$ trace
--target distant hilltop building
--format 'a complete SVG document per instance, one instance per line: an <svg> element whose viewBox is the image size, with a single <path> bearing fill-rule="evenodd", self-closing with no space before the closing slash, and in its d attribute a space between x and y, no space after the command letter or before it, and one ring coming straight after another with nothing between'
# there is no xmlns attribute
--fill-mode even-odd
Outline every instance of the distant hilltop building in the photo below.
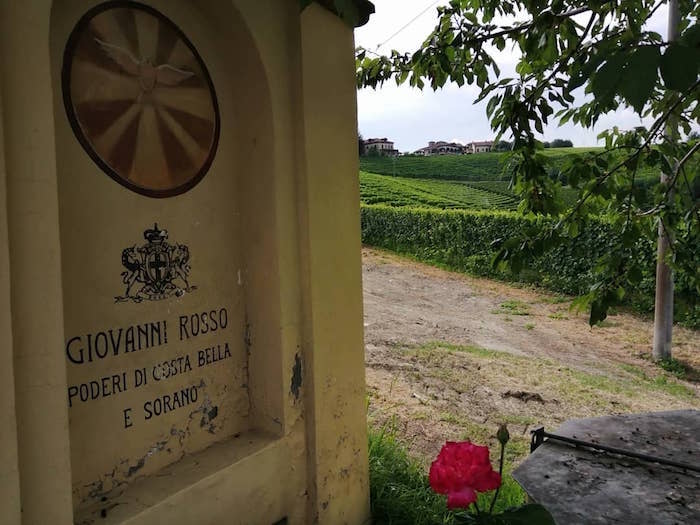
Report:
<svg viewBox="0 0 700 525"><path fill-rule="evenodd" d="M457 155L465 153L465 146L459 143L454 142L436 141L430 141L427 146L419 149L414 152L415 155L427 156L436 155Z"/></svg>
<svg viewBox="0 0 700 525"><path fill-rule="evenodd" d="M473 153L479 153L488 152L492 151L494 144L492 141L478 141L476 142L471 142L466 145L466 153L472 154Z"/></svg>
<svg viewBox="0 0 700 525"><path fill-rule="evenodd" d="M414 155L426 156L437 155L454 155L478 153L489 152L493 150L494 143L491 141L485 141L471 142L465 145L456 142L434 141L430 141L427 146L414 151Z"/></svg>
<svg viewBox="0 0 700 525"><path fill-rule="evenodd" d="M397 156L399 152L394 147L394 142L390 141L386 138L369 138L364 141L365 153L369 155L371 150L375 150L375 152L381 155L392 156Z"/></svg>

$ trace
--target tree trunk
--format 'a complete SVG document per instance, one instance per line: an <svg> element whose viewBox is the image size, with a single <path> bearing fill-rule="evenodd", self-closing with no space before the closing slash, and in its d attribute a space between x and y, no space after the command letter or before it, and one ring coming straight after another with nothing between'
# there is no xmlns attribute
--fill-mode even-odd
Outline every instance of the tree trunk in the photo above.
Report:
<svg viewBox="0 0 700 525"><path fill-rule="evenodd" d="M665 261L670 248L670 241L661 223L659 225L659 234L657 254L655 308L653 349L652 354L654 360L670 359L672 354L671 350L673 315L673 277L672 270Z"/></svg>
<svg viewBox="0 0 700 525"><path fill-rule="evenodd" d="M660 220L658 227L658 239L656 279L654 337L652 355L655 361L671 358L674 295L673 274L672 270L666 261L669 256L670 248L672 241ZM668 42L678 40L679 32L679 20L680 16L678 0L669 0L668 27ZM678 140L678 121L676 116L672 115L669 119L667 127L667 140ZM670 178L671 174L662 173L660 179L662 183L667 183Z"/></svg>

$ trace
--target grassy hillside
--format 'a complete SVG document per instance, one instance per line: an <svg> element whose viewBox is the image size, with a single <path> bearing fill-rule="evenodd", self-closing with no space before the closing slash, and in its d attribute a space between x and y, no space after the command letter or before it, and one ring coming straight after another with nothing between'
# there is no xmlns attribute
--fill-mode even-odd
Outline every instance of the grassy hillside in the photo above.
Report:
<svg viewBox="0 0 700 525"><path fill-rule="evenodd" d="M425 157L415 156L405 156L396 158L386 157L360 157L360 170L368 172L395 176L428 179L455 180L472 182L481 181L509 181L509 176L503 173L504 169L504 153L483 153L468 155L450 155ZM552 161L552 168L559 168L571 155L602 151L602 148L553 148L542 150L542 153ZM659 175L657 171L653 169L641 167L637 175L637 180L657 180Z"/></svg>
<svg viewBox="0 0 700 525"><path fill-rule="evenodd" d="M482 183L470 183L429 179L418 179L387 176L364 172L360 172L361 202L365 204L383 204L396 207L413 207L451 209L514 209L518 202L517 198L507 191L507 183L492 182ZM499 188L492 188L493 184L498 184Z"/></svg>
<svg viewBox="0 0 700 525"><path fill-rule="evenodd" d="M418 206L422 207L487 209L489 203L494 202L493 209L514 209L518 203L507 200L493 201L493 196L482 199L476 194L458 196L471 191L459 187L445 186L426 187L428 178L437 181L452 181L469 184L472 189L479 189L505 196L514 196L513 191L509 188L510 176L504 173L504 153L484 153L468 155L453 155L422 157L418 156L390 157L360 157L360 169L365 172L396 177L405 179L402 187L393 187L386 181L382 182L363 180L363 202L370 204L387 204L393 206ZM542 150L542 153L551 160L551 170L557 170L574 155L603 151L603 148L554 148ZM645 191L658 180L659 175L658 170L641 166L636 176L637 182ZM577 200L577 191L565 185L560 191L561 198L566 205L572 205ZM409 193L406 184L410 178L423 179L422 183L414 188L422 193Z"/></svg>
<svg viewBox="0 0 700 525"><path fill-rule="evenodd" d="M503 167L500 160L504 157L502 153L483 153L470 155L453 155L422 157L418 156L405 156L396 158L386 157L366 157L360 158L360 169L367 172L413 178L473 181L488 180L506 180L507 176L502 175Z"/></svg>
<svg viewBox="0 0 700 525"><path fill-rule="evenodd" d="M470 182L429 179L418 179L402 177L395 177L365 172L360 172L361 203L366 204L382 204L398 207L413 207L447 209L483 209L514 210L520 201L509 187L509 181L478 181ZM568 206L576 202L577 191L567 187L560 189L562 198Z"/></svg>
<svg viewBox="0 0 700 525"><path fill-rule="evenodd" d="M360 169L367 172L403 177L443 179L448 180L479 181L508 181L508 176L503 174L505 153L485 153L466 155L439 155L426 157L416 156L404 156L396 158L386 157L361 157L360 162ZM597 150L601 148L557 148L542 150L546 156L552 158L554 166L559 165L572 154L579 154Z"/></svg>
<svg viewBox="0 0 700 525"><path fill-rule="evenodd" d="M476 245L489 246L495 238L508 238L514 232L501 230L508 214L514 222L525 220L524 216L508 212L518 208L519 200L509 187L501 162L503 154L493 153L459 156L376 158L361 158L360 184L363 220L363 243L410 254L426 261L439 263L463 271L509 279L508 275L490 274L492 253L471 253ZM581 251L579 240L539 259L541 264L533 281L560 292L577 294L590 288L595 261L602 255L594 250L609 245L611 236L607 225L604 232L591 231L588 226L585 235L594 235ZM676 317L690 326L697 326L699 317L696 291L688 289L689 280L678 275L676 292L677 300ZM655 252L652 245L646 246L639 256L649 256L648 272L638 290L625 300L639 310L650 311L653 305L654 260ZM567 148L559 150L544 150L545 155L552 158L552 167L557 168L572 152L585 153L584 148ZM643 168L637 172L637 182L643 189L651 186L659 177L654 168ZM575 204L578 191L566 186L558 189L563 202L568 206ZM478 240L473 238L474 232L487 236ZM643 238L636 245L647 243L648 239Z"/></svg>
<svg viewBox="0 0 700 525"><path fill-rule="evenodd" d="M567 156L573 154L581 154L591 152L599 152L605 149L601 147L568 147L566 148L550 148L542 150L543 154L550 157L560 157Z"/></svg>

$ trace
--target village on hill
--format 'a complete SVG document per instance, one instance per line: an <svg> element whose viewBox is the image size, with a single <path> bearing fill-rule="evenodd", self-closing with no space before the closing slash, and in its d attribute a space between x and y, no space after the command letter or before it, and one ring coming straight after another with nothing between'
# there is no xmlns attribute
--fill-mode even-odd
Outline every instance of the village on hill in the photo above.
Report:
<svg viewBox="0 0 700 525"><path fill-rule="evenodd" d="M401 156L411 155L416 156L449 155L461 155L492 152L493 151L506 151L511 149L511 143L506 141L474 141L464 144L454 141L430 140L427 145L412 152L401 152L395 146L395 142L385 137L363 139L359 136L359 147L360 155ZM544 142L544 148L573 147L572 141L563 139L556 139L551 142Z"/></svg>
<svg viewBox="0 0 700 525"><path fill-rule="evenodd" d="M489 152L494 149L494 143L491 141L485 141L471 142L467 144L462 144L457 142L437 141L429 141L427 146L418 149L412 152L405 152L401 153L394 147L394 142L386 138L370 138L365 140L360 139L361 147L361 153L363 149L365 154L375 154L392 156L407 155L429 156L434 155L457 155Z"/></svg>

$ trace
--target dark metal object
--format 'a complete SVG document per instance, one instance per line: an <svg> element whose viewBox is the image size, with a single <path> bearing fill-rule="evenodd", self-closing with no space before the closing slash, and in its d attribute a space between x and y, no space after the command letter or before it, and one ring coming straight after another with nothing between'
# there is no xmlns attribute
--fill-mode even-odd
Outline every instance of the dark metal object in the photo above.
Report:
<svg viewBox="0 0 700 525"><path fill-rule="evenodd" d="M603 445L574 438L549 433L544 430L544 427L539 427L531 431L531 446L530 453L534 452L537 448L545 442L545 438L548 440L553 440L588 448L599 450L618 455L635 458L644 461L667 465L696 472L700 472L700 467L695 465L674 461L646 454L634 452L614 447Z"/></svg>

